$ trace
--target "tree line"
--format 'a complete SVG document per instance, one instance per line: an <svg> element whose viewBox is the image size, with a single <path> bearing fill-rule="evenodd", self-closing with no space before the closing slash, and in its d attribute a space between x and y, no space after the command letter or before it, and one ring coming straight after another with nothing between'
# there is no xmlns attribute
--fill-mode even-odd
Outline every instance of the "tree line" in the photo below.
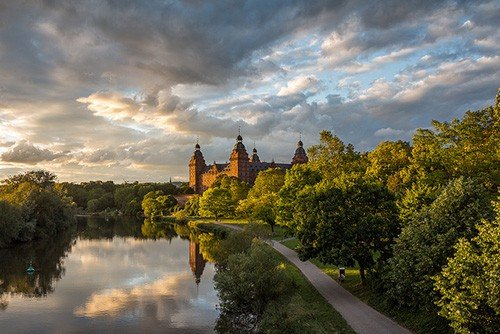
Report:
<svg viewBox="0 0 500 334"><path fill-rule="evenodd" d="M67 182L57 182L57 176L50 172L41 170L27 172L12 176L2 181L0 188L0 248L16 242L21 242L50 237L65 229L74 222L74 213L94 214L103 212L128 216L149 216L153 217L167 215L179 209L177 201L172 195L193 193L186 183L178 187L172 183L132 183L116 184L111 181L91 181L78 184Z"/></svg>
<svg viewBox="0 0 500 334"><path fill-rule="evenodd" d="M462 118L447 122L432 121L432 128L416 130L411 143L400 141L383 141L370 152L359 152L329 131L321 131L319 144L308 149L309 160L307 164L297 165L288 170L270 169L259 173L253 187L228 176L221 176L216 183L201 196L194 196L178 214L210 216L215 218L236 216L247 217L267 223L272 227L276 224L288 227L300 242L298 253L303 260L316 258L327 264L358 267L362 281L372 286L383 295L387 304L395 308L422 311L460 333L494 333L500 326L500 226L498 192L500 177L500 92L494 105L477 111L468 111Z"/></svg>

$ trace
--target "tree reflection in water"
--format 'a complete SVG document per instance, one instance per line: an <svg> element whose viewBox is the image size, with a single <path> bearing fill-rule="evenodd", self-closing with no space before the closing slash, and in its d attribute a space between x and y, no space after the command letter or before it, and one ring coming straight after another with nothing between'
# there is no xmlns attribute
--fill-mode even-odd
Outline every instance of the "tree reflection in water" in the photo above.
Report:
<svg viewBox="0 0 500 334"><path fill-rule="evenodd" d="M75 231L70 230L59 234L57 238L53 239L48 239L35 241L0 250L0 280L2 284L0 286L0 310L5 310L8 306L6 296L9 294L21 294L27 297L42 297L54 291L54 283L63 277L65 273L64 263L64 259L70 251L75 242L72 237ZM27 269L30 264L35 268L35 272L31 274L27 274Z"/></svg>
<svg viewBox="0 0 500 334"><path fill-rule="evenodd" d="M18 245L0 250L0 311L8 308L8 296L12 294L18 294L28 297L43 297L53 292L55 283L65 275L64 259L78 240L111 239L115 237L131 237L139 239L165 239L170 240L177 237L190 241L189 251L190 258L189 263L197 284L199 283L206 262L216 262L214 254L218 252L218 238L212 233L203 232L194 227L147 219L141 221L134 218L121 217L117 219L111 218L106 220L100 217L79 217L73 228L62 233L51 239L40 240ZM30 264L36 269L34 273L28 275L27 270Z"/></svg>

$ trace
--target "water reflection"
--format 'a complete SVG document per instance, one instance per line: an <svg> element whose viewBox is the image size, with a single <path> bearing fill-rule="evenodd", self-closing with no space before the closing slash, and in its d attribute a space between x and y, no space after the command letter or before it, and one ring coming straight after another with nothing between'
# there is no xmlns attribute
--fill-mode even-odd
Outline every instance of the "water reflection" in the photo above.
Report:
<svg viewBox="0 0 500 334"><path fill-rule="evenodd" d="M148 221L140 222L129 220L111 220L107 222L96 218L79 220L76 229L60 236L55 240L46 240L0 250L0 321L2 329L7 328L13 332L72 332L77 331L92 332L115 331L135 332L139 331L164 332L171 328L188 332L213 332L213 326L218 315L216 307L218 299L213 286L214 266L206 261L201 253L198 239L188 227L162 224ZM31 261L36 270L33 275L26 274L26 269Z"/></svg>
<svg viewBox="0 0 500 334"><path fill-rule="evenodd" d="M63 277L65 273L64 260L74 243L72 239L72 235L74 231L67 231L61 234L57 240L42 240L5 249L0 249L0 293L3 297L0 306L2 310L6 309L8 304L4 295L7 294L19 294L25 297L42 297L54 291L54 283ZM31 274L27 274L27 269L31 262L35 272Z"/></svg>
<svg viewBox="0 0 500 334"><path fill-rule="evenodd" d="M205 267L206 261L200 251L200 246L199 242L189 241L189 263L197 285L200 283L202 274Z"/></svg>

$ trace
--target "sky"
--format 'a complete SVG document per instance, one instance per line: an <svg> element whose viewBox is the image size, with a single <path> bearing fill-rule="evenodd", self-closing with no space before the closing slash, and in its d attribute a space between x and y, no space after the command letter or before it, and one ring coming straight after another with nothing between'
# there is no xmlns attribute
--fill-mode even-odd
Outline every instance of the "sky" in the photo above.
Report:
<svg viewBox="0 0 500 334"><path fill-rule="evenodd" d="M186 181L188 176L188 162L198 138L206 163L227 161L240 127L248 151L255 145L262 161L290 162L300 135L306 147L317 144L320 130L328 130L360 151L370 150L383 140L410 140L416 128L428 128L432 119L448 121L461 116L468 110L475 110L492 105L500 82L500 1L381 1L321 1L213 1L205 0L168 1L110 0L106 1L0 0L0 179L28 170L45 169L56 173L60 181L100 180L153 182Z"/></svg>

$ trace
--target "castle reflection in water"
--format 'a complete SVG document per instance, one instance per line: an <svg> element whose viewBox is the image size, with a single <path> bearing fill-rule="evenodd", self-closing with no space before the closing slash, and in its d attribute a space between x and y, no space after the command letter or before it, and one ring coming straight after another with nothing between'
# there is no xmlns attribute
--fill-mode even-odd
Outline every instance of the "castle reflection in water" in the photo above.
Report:
<svg viewBox="0 0 500 334"><path fill-rule="evenodd" d="M190 266L197 285L200 283L203 272L205 267L206 261L200 251L200 244L193 241L189 241L189 264Z"/></svg>

